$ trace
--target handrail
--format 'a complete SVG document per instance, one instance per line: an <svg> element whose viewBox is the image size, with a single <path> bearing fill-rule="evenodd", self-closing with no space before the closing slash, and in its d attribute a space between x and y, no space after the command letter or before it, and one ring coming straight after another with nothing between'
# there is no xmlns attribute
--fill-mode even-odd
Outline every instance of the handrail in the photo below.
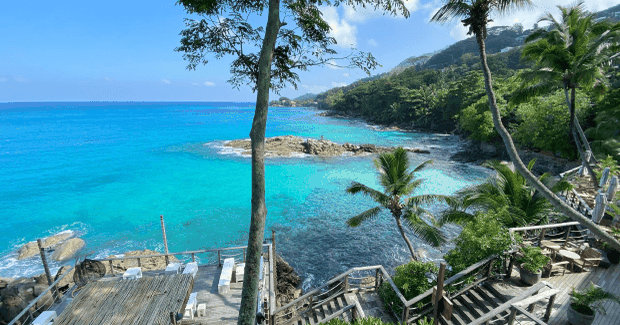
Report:
<svg viewBox="0 0 620 325"><path fill-rule="evenodd" d="M337 312L329 316L317 323L318 324L323 324L328 322L338 317L346 312L351 309L355 308L356 306L354 303L343 308Z"/></svg>
<svg viewBox="0 0 620 325"><path fill-rule="evenodd" d="M535 226L517 227L509 228L509 232L522 231L533 230L544 229L553 228L557 228L567 226L579 225L581 223L574 221L572 222L568 222L556 224L549 224L545 225Z"/></svg>
<svg viewBox="0 0 620 325"><path fill-rule="evenodd" d="M497 255L493 255L473 265L453 276L444 282L444 287L448 286L456 281L489 262L499 257ZM408 307L418 302L432 294L434 288L432 288L406 302L406 306Z"/></svg>
<svg viewBox="0 0 620 325"><path fill-rule="evenodd" d="M44 295L60 282L60 281L76 267L74 266L73 265L70 269L56 280L47 288L38 296L28 304L28 306L23 309L8 325L13 325L24 315L30 310L30 308L34 306L42 297Z"/></svg>
<svg viewBox="0 0 620 325"><path fill-rule="evenodd" d="M574 173L578 171L581 167L582 166L578 166L574 168L559 174L560 177L562 178L566 175Z"/></svg>
<svg viewBox="0 0 620 325"><path fill-rule="evenodd" d="M275 316L276 302L275 292L276 288L274 284L274 270L275 250L273 244L269 244L270 248L269 259L269 289L270 287L269 293L270 315L270 321Z"/></svg>
<svg viewBox="0 0 620 325"><path fill-rule="evenodd" d="M221 248L211 249L199 250L191 251L187 251L172 253L167 253L149 255L133 256L127 256L111 258L101 259L97 260L102 262L129 259L147 258L158 257L172 256L179 255L188 255L202 253L222 251L232 250L236 250L240 249L247 248L247 246L240 246L236 247ZM263 244L263 247L267 247L271 244Z"/></svg>
<svg viewBox="0 0 620 325"><path fill-rule="evenodd" d="M522 313L536 323L536 324L541 325L547 325L547 323L546 323L541 320L535 315L532 314L526 310L519 306L512 305L511 308L513 308L518 311Z"/></svg>

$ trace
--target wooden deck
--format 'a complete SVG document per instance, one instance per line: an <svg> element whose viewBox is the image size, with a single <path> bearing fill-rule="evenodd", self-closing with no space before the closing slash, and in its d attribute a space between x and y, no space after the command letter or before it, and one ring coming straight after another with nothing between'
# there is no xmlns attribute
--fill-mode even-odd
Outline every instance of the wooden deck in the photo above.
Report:
<svg viewBox="0 0 620 325"><path fill-rule="evenodd" d="M570 293L573 287L577 289L583 289L589 286L591 282L616 295L620 295L620 265L616 264L606 269L598 267L588 271L571 273L568 269L565 275L558 274L552 277L542 279L549 282L561 291L555 302L554 310L548 324L551 325L560 325L569 324L567 320L567 311L570 301ZM604 306L608 312L606 316L598 314L593 325L611 325L620 324L620 305L612 302L606 302Z"/></svg>
<svg viewBox="0 0 620 325"><path fill-rule="evenodd" d="M55 325L92 324L114 325L119 324L134 324L138 325L157 324L166 325L170 323L170 312L177 312L183 309L193 288L194 283L192 275L180 275L168 276L144 277L140 279L117 281L99 281L91 283L81 290L76 297L54 322Z"/></svg>

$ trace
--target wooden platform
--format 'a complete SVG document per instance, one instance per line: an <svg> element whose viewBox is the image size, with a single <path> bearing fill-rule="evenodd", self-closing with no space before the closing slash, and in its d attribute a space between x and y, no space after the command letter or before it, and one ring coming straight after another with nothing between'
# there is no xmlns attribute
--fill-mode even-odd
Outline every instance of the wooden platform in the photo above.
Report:
<svg viewBox="0 0 620 325"><path fill-rule="evenodd" d="M121 324L125 325L134 324L155 324L168 325L170 321L170 312L180 312L184 307L194 286L194 281L191 275L175 275L148 277L132 280L121 280L117 278L113 281L99 281L91 283L81 290L68 307L62 312L53 325L94 324L102 324L106 325Z"/></svg>
<svg viewBox="0 0 620 325"><path fill-rule="evenodd" d="M591 282L616 295L620 295L620 265L613 265L609 268L605 269L598 267L588 271L572 273L568 270L564 276L560 274L549 278L542 278L554 285L558 289L562 291L555 302L554 309L548 325L560 325L569 324L566 317L568 308L570 301L570 293L573 287L577 289L583 289L589 286ZM612 302L607 302L603 304L607 311L607 316L597 315L593 325L611 325L620 324L620 305Z"/></svg>

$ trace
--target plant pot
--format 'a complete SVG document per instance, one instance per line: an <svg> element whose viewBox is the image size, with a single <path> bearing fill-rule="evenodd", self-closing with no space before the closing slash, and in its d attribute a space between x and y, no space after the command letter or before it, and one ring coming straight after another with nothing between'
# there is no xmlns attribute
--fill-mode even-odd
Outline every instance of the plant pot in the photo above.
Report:
<svg viewBox="0 0 620 325"><path fill-rule="evenodd" d="M587 315L580 313L577 311L573 309L572 304L571 304L568 309L567 314L568 322L573 325L590 325L594 322L595 318L596 315Z"/></svg>
<svg viewBox="0 0 620 325"><path fill-rule="evenodd" d="M606 251L607 255L607 257L612 264L618 264L620 261L620 252L614 249L610 249Z"/></svg>
<svg viewBox="0 0 620 325"><path fill-rule="evenodd" d="M520 275L521 281L527 284L532 285L538 283L541 279L542 274L542 270L540 270L536 273L533 273L528 270L526 270L521 264L520 271Z"/></svg>

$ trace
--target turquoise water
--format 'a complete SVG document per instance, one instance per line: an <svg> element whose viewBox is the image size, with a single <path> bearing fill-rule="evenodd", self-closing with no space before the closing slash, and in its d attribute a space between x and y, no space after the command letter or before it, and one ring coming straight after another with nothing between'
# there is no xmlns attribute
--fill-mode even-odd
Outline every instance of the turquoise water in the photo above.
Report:
<svg viewBox="0 0 620 325"><path fill-rule="evenodd" d="M110 103L36 103L0 104L0 263L0 277L14 277L42 273L39 258L16 261L16 250L27 242L66 230L73 230L88 244L81 254L97 257L143 248L163 250L159 217L164 214L170 252L246 244L250 215L250 159L221 146L223 141L248 137L253 115L253 103ZM267 158L266 163L267 230L269 237L272 228L277 231L278 251L298 269L308 285L312 285L352 266L382 264L391 267L407 260L407 252L391 218L386 214L356 229L347 228L343 221L373 205L369 199L347 195L344 190L354 179L379 189L372 165L373 156L324 158L311 157ZM426 179L421 193L450 194L466 185L480 181L488 175L484 168L447 161L448 157L459 145L457 137L381 130L360 122L317 116L314 110L303 108L270 108L266 136L291 135L328 139L337 142L430 148L432 155L411 154L414 165L431 158L436 163L420 175ZM429 259L439 259L443 251L429 248L413 238L417 246L427 248ZM447 228L453 236L456 228ZM53 269L61 265L53 262Z"/></svg>

